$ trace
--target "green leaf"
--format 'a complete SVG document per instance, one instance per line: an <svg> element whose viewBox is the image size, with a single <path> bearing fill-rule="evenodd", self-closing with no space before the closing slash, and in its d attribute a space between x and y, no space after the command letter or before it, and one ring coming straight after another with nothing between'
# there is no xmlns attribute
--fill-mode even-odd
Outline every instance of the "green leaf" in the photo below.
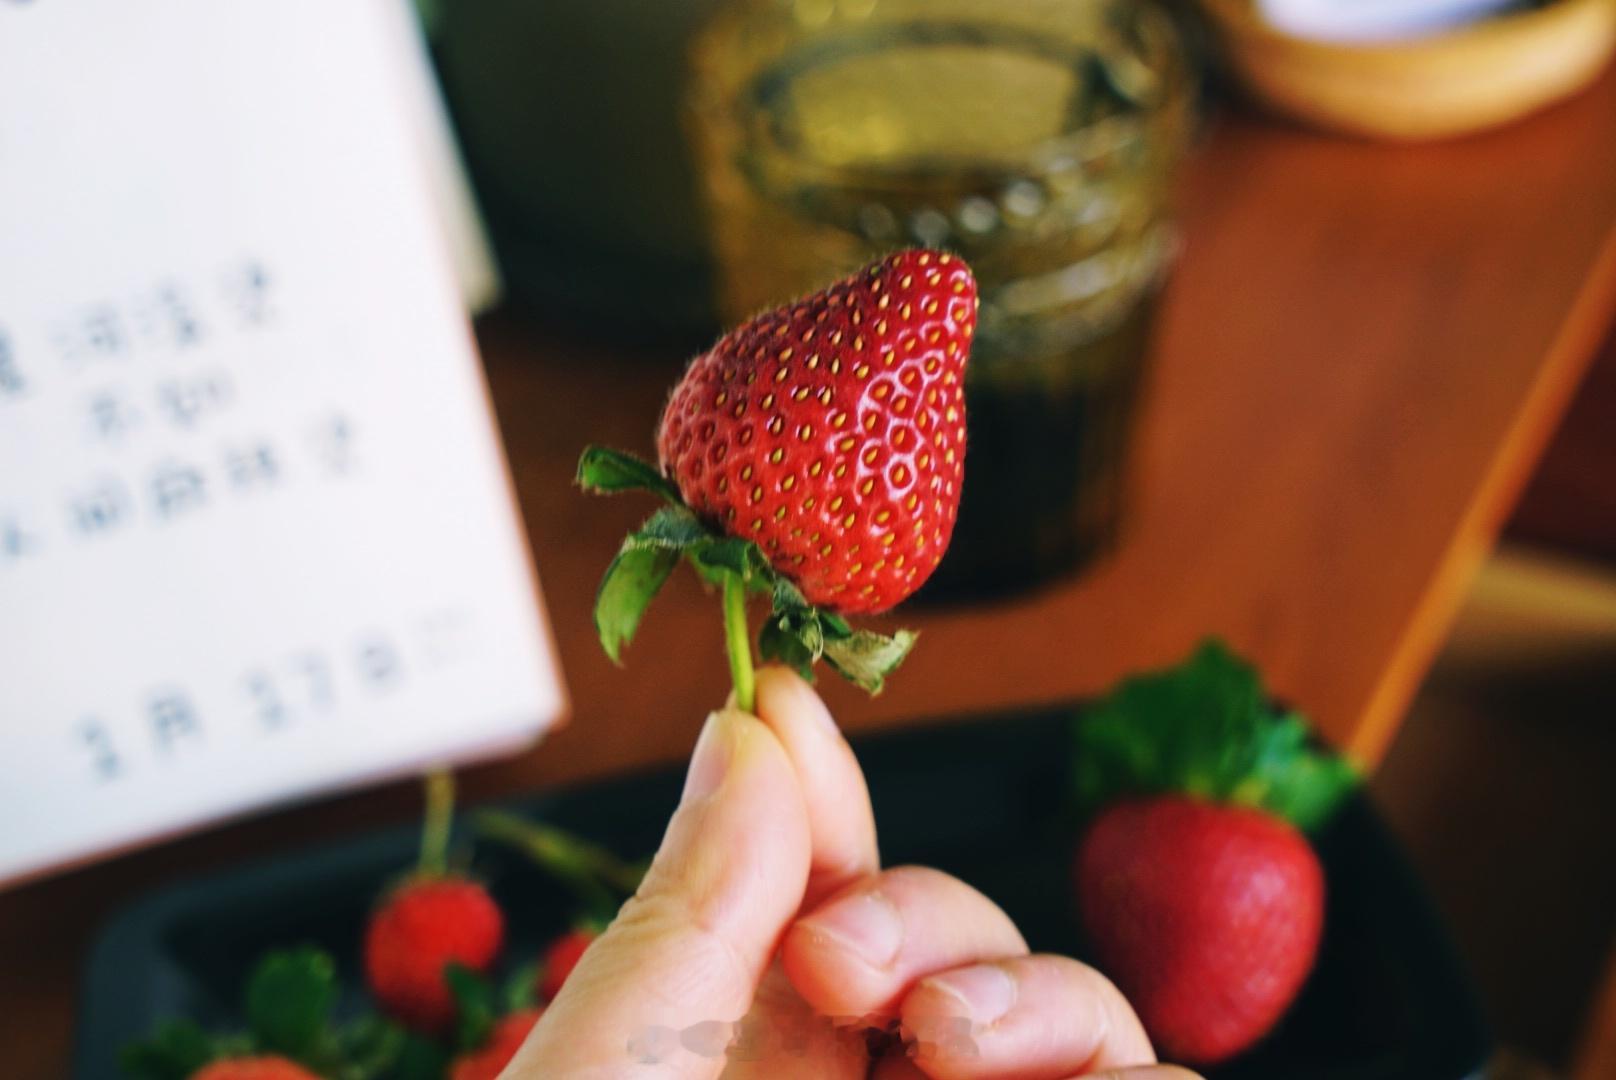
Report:
<svg viewBox="0 0 1616 1080"><path fill-rule="evenodd" d="M213 1034L214 1059L249 1056L258 1053L259 1048L253 1035L246 1033L233 1033L224 1035Z"/></svg>
<svg viewBox="0 0 1616 1080"><path fill-rule="evenodd" d="M1319 826L1357 782L1356 770L1344 758L1310 747L1306 720L1296 712L1276 716L1256 670L1230 653L1220 642L1209 641L1176 667L1128 678L1079 717L1075 730L1074 790L1080 805L1089 811L1124 795L1178 792L1265 809L1307 830Z"/></svg>
<svg viewBox="0 0 1616 1080"><path fill-rule="evenodd" d="M406 1033L391 1075L390 1080L443 1080L450 1058L449 1049L414 1033Z"/></svg>
<svg viewBox="0 0 1616 1080"><path fill-rule="evenodd" d="M828 611L820 611L820 620L822 628L827 639L844 639L852 636L854 632L847 620L837 613Z"/></svg>
<svg viewBox="0 0 1616 1080"><path fill-rule="evenodd" d="M337 1054L340 1062L331 1073L342 1080L374 1080L385 1075L392 1075L404 1048L405 1032L400 1026L384 1017L374 1014L365 1014L344 1025L337 1034Z"/></svg>
<svg viewBox="0 0 1616 1080"><path fill-rule="evenodd" d="M789 613L814 610L795 584L785 576L778 576L773 584L772 600L774 611L778 613Z"/></svg>
<svg viewBox="0 0 1616 1080"><path fill-rule="evenodd" d="M625 546L662 549L683 552L697 545L715 540L715 534L688 509L681 505L659 509L637 530L626 539Z"/></svg>
<svg viewBox="0 0 1616 1080"><path fill-rule="evenodd" d="M616 493L628 491L648 491L676 505L682 505L678 490L655 466L625 453L600 446L588 446L581 455L575 480L584 490L594 493Z"/></svg>
<svg viewBox="0 0 1616 1080"><path fill-rule="evenodd" d="M672 549L633 546L627 542L608 568L597 591L594 620L603 649L614 663L621 663L621 649L631 641L646 611L680 559L679 552Z"/></svg>
<svg viewBox="0 0 1616 1080"><path fill-rule="evenodd" d="M249 1028L261 1049L295 1058L304 1057L315 1049L325 1029L337 991L334 964L327 954L311 946L293 950L270 953L261 961L249 980L246 991L245 1010Z"/></svg>
<svg viewBox="0 0 1616 1080"><path fill-rule="evenodd" d="M120 1053L120 1067L133 1080L186 1080L215 1057L215 1047L206 1032L192 1020L168 1020L160 1025L148 1039L126 1046Z"/></svg>
<svg viewBox="0 0 1616 1080"><path fill-rule="evenodd" d="M497 1018L497 1006L495 991L488 982L469 969L457 963L449 963L445 969L445 978L456 1006L456 1033L457 1045L462 1051L479 1048L486 1042Z"/></svg>
<svg viewBox="0 0 1616 1080"><path fill-rule="evenodd" d="M648 607L666 581L682 555L719 541L697 517L683 506L670 506L657 511L637 530L626 538L618 554L607 570L598 589L594 614L597 631L604 650L614 662L621 663L621 648L631 641Z"/></svg>
<svg viewBox="0 0 1616 1080"><path fill-rule="evenodd" d="M857 630L844 637L827 639L824 644L824 658L842 675L873 695L882 692L885 678L899 666L913 647L918 635L908 630L900 630L890 637L869 631Z"/></svg>
<svg viewBox="0 0 1616 1080"><path fill-rule="evenodd" d="M1313 830L1327 821L1343 797L1358 785L1358 772L1347 759L1334 753L1313 750L1308 743L1308 724L1300 714L1291 713L1276 720L1273 730L1280 733L1259 757L1253 773L1261 787L1250 802L1289 820L1305 831Z"/></svg>
<svg viewBox="0 0 1616 1080"><path fill-rule="evenodd" d="M823 634L817 617L803 622L788 615L771 614L764 622L759 635L759 652L764 660L782 663L794 669L806 680L813 682L813 666L824 653Z"/></svg>
<svg viewBox="0 0 1616 1080"><path fill-rule="evenodd" d="M761 579L768 578L771 583L774 576L766 558L753 542L731 537L710 537L690 547L689 555L698 566L712 571L738 574L747 585L762 584Z"/></svg>
<svg viewBox="0 0 1616 1080"><path fill-rule="evenodd" d="M721 589L727 577L738 574L748 594L765 594L771 592L778 575L761 550L751 541L727 537L714 537L710 541L692 546L686 554L692 567L707 585Z"/></svg>
<svg viewBox="0 0 1616 1080"><path fill-rule="evenodd" d="M840 614L810 605L797 586L781 575L772 582L773 610L759 633L759 649L764 658L785 663L810 678L812 665L823 657L836 671L872 694L881 692L886 677L899 666L912 647L917 635L904 629L890 637L868 631L854 631Z"/></svg>
<svg viewBox="0 0 1616 1080"><path fill-rule="evenodd" d="M905 630L891 637L853 629L842 615L810 605L796 586L774 568L761 548L749 539L729 535L702 520L682 502L676 488L650 464L616 451L591 445L580 458L577 482L589 491L651 490L669 502L629 536L606 571L597 593L594 619L603 650L618 664L624 647L631 642L652 600L665 583L682 556L708 585L721 586L738 576L748 594L770 594L774 612L759 631L758 646L763 658L785 663L811 679L814 663L826 658L837 671L871 693L879 693L886 677L905 659L915 635Z"/></svg>
<svg viewBox="0 0 1616 1080"><path fill-rule="evenodd" d="M536 959L516 967L506 979L501 997L505 1012L510 1013L531 1008L537 1005L537 986L542 963Z"/></svg>

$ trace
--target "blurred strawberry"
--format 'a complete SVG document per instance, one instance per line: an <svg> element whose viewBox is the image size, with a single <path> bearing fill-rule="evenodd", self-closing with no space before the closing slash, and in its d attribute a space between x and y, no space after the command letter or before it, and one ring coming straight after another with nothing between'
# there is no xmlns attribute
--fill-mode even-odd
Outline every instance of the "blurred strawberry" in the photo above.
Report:
<svg viewBox="0 0 1616 1080"><path fill-rule="evenodd" d="M540 1000L547 1003L554 1000L560 992L563 985L587 949L600 934L600 930L592 926L580 926L559 936L549 944L543 956L539 972L537 991Z"/></svg>
<svg viewBox="0 0 1616 1080"><path fill-rule="evenodd" d="M458 964L473 972L485 972L495 959L503 940L503 915L482 885L462 877L416 877L393 892L372 916L365 936L364 965L369 986L386 1011L410 1028L429 1034L443 1033L454 1022L456 1009L444 972L449 964Z"/></svg>
<svg viewBox="0 0 1616 1080"><path fill-rule="evenodd" d="M318 1076L292 1061L280 1056L261 1056L257 1057L229 1058L213 1062L193 1074L190 1080L321 1080Z"/></svg>
<svg viewBox="0 0 1616 1080"><path fill-rule="evenodd" d="M1095 819L1079 849L1076 875L1079 903L1101 964L1125 991L1165 1058L1206 1064L1223 1061L1257 1042L1283 1014L1310 972L1323 924L1324 882L1319 861L1304 836L1283 820L1249 808L1217 805L1185 797L1163 796L1115 804Z"/></svg>
<svg viewBox="0 0 1616 1080"><path fill-rule="evenodd" d="M454 774L440 769L423 777L424 806L420 854L415 872L384 896L368 923L364 943L364 967L369 987L385 1011L410 1028L430 1036L445 1033L457 1019L457 1006L446 975L451 964L477 976L487 971L503 944L504 916L482 884L448 870L455 797Z"/></svg>
<svg viewBox="0 0 1616 1080"><path fill-rule="evenodd" d="M1087 712L1077 725L1076 788L1091 819L1076 854L1074 879L1080 915L1101 966L1132 1002L1164 1059L1212 1065L1241 1053L1266 1036L1291 1005L1313 966L1325 917L1323 868L1302 830L1320 825L1357 780L1346 761L1309 746L1306 724L1298 714L1275 714L1254 670L1212 642L1176 668L1127 680Z"/></svg>

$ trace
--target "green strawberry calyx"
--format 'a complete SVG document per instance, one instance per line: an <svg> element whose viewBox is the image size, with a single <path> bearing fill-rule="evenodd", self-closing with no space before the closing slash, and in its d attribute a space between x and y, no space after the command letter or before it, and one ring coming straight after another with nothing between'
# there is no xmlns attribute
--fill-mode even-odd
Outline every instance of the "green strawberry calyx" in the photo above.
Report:
<svg viewBox="0 0 1616 1080"><path fill-rule="evenodd" d="M771 609L758 638L758 652L766 660L784 663L811 680L814 665L821 660L872 695L880 692L887 677L903 662L918 635L903 629L889 635L853 628L839 613L810 604L792 581L773 567L757 544L711 526L685 504L674 485L651 464L614 450L591 445L580 458L576 481L584 490L596 493L643 491L657 495L666 503L627 538L603 577L596 599L595 623L604 651L619 664L623 647L631 641L649 605L681 560L688 562L704 581L723 590L726 638L738 705L747 711L755 706L746 603L751 596L767 596Z"/></svg>
<svg viewBox="0 0 1616 1080"><path fill-rule="evenodd" d="M1256 670L1217 640L1207 640L1189 657L1173 667L1129 677L1086 710L1075 725L1074 790L1080 808L1088 813L1126 796L1176 793L1264 810L1308 832L1321 826L1360 779L1357 769L1346 759L1311 742L1308 722L1300 712L1275 710Z"/></svg>
<svg viewBox="0 0 1616 1080"><path fill-rule="evenodd" d="M214 1061L243 1057L276 1056L297 1064L318 1075L365 1080L393 1074L405 1049L406 1034L392 1022L368 1013L340 1025L332 1020L338 992L335 963L328 954L311 946L267 953L252 972L245 988L243 1004L247 1031L214 1035L189 1019L166 1021L147 1038L124 1048L120 1059L125 1074L138 1080L184 1080Z"/></svg>

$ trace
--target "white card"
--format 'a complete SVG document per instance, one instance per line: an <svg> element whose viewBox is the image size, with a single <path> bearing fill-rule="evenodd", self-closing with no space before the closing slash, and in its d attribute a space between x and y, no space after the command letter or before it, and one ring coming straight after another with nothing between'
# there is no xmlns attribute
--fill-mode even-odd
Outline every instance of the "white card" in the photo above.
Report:
<svg viewBox="0 0 1616 1080"><path fill-rule="evenodd" d="M396 0L0 0L0 881L23 876L298 795L528 743L563 712L564 697L422 154Z"/></svg>

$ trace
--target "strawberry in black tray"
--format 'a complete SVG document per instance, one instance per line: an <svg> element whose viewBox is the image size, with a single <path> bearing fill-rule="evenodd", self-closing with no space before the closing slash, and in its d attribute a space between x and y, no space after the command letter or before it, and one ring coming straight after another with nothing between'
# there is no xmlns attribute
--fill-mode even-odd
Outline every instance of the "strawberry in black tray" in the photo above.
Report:
<svg viewBox="0 0 1616 1080"><path fill-rule="evenodd" d="M1130 679L1089 710L1077 727L1076 792L1091 816L1076 853L1075 880L1080 915L1100 964L1130 999L1165 1060L1214 1065L1251 1048L1280 1021L1312 970L1327 912L1323 870L1305 832L1321 824L1357 781L1345 760L1311 747L1300 715L1274 713L1254 671L1217 644L1208 644L1178 668Z"/></svg>

